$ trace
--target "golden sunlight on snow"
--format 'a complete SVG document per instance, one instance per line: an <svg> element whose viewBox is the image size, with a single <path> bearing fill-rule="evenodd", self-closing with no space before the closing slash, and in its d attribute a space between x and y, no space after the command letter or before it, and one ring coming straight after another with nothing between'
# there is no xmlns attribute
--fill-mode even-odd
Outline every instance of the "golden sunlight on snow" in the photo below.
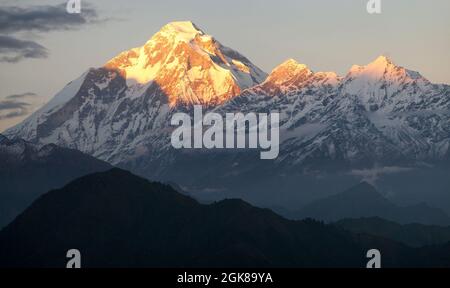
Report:
<svg viewBox="0 0 450 288"><path fill-rule="evenodd" d="M191 104L214 105L220 104L241 93L242 90L253 86L263 81L265 77L265 73L250 64L245 64L248 60L236 52L222 45L211 36L207 35L191 22L185 22L174 22L166 25L148 41L144 46L132 49L121 53L106 64L105 68L117 70L126 79L128 86L157 84L167 97L170 106L175 106L179 104Z"/></svg>

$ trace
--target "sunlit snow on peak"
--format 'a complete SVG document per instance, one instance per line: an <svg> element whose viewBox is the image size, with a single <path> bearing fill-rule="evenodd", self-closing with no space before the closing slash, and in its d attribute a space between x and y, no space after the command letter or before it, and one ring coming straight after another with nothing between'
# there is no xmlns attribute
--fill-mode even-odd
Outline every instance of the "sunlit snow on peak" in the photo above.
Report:
<svg viewBox="0 0 450 288"><path fill-rule="evenodd" d="M139 85L148 85L155 82L166 95L171 106L179 104L190 104L217 105L239 94L243 90L260 83L266 78L266 74L238 52L224 46L211 36L206 34L190 21L172 22L166 25L141 47L123 52L108 62L104 67L116 70L125 78L128 86Z"/></svg>

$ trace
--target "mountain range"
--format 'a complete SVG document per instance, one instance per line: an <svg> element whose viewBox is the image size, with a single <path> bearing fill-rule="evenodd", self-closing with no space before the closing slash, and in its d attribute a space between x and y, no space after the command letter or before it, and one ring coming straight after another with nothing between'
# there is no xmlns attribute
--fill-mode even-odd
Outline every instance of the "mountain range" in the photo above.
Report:
<svg viewBox="0 0 450 288"><path fill-rule="evenodd" d="M424 203L408 206L401 207L391 202L380 194L374 187L369 184L364 182L343 192L313 202L307 205L300 210L292 215L293 218L298 219L311 218L328 222L331 222L343 219L365 217L378 217L398 223L403 224L419 223L426 224L432 224L446 226L450 225L450 218L446 213L439 209L430 207Z"/></svg>
<svg viewBox="0 0 450 288"><path fill-rule="evenodd" d="M61 148L53 144L49 144L42 146L38 145L19 139L11 140L0 134L0 228L11 222L17 216L35 200L40 196L49 190L61 187L78 177L92 173L112 169L111 165L79 151L65 148Z"/></svg>
<svg viewBox="0 0 450 288"><path fill-rule="evenodd" d="M367 251L375 246L383 252L383 267L448 267L450 256L447 244L418 248L412 248L395 241L367 234L349 232L337 226L324 224L313 220L295 221L287 220L266 209L256 208L241 200L226 200L203 206L191 198L180 194L167 185L151 182L118 168L82 177L57 190L52 191L40 197L24 212L0 232L0 267L65 267L66 253L69 249L78 249L81 253L82 267L275 267L365 267Z"/></svg>
<svg viewBox="0 0 450 288"><path fill-rule="evenodd" d="M450 176L450 85L431 83L419 73L399 66L387 57L381 56L365 66L353 65L346 75L340 76L333 72L315 72L294 60L285 61L268 75L240 53L223 45L191 22L174 22L166 25L141 47L122 52L99 68L91 68L66 86L46 105L23 122L4 133L11 138L21 138L40 145L53 143L59 146L77 150L150 179L176 183L189 193L195 192L195 197L209 201L233 197L241 198L260 206L276 205L296 209L318 199L340 192L365 180L377 185L380 190L388 192L390 200L407 205L423 201L450 212ZM171 117L176 112L192 113L192 106L197 104L217 113L280 112L280 156L272 161L260 160L256 151L174 150L170 143L170 135L174 128L169 125Z"/></svg>

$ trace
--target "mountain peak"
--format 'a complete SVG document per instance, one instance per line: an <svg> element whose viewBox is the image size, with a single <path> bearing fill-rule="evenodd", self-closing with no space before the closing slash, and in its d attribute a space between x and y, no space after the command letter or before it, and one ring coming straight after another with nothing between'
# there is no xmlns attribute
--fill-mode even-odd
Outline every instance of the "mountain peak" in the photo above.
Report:
<svg viewBox="0 0 450 288"><path fill-rule="evenodd" d="M283 68L283 69L300 70L308 69L307 65L300 63L294 59L291 58L285 61L274 69L275 70Z"/></svg>
<svg viewBox="0 0 450 288"><path fill-rule="evenodd" d="M390 58L384 55L378 56L375 60L364 66L357 65L353 65L350 70L349 74L365 74L369 76L381 76L387 72L388 71L398 68L393 62Z"/></svg>
<svg viewBox="0 0 450 288"><path fill-rule="evenodd" d="M168 29L174 30L180 32L203 32L191 21L174 21L165 25L163 28Z"/></svg>
<svg viewBox="0 0 450 288"><path fill-rule="evenodd" d="M285 84L293 84L304 78L312 73L310 69L304 64L302 64L293 59L288 59L273 70L265 82L277 85Z"/></svg>
<svg viewBox="0 0 450 288"><path fill-rule="evenodd" d="M393 64L392 60L387 56L383 55L381 55L375 59L371 64L378 65L382 65L387 66L385 65Z"/></svg>
<svg viewBox="0 0 450 288"><path fill-rule="evenodd" d="M174 21L176 22L171 22L162 27L162 28L159 33L165 33L175 35L180 40L185 42L189 42L196 38L197 35L205 35L205 33L200 29L194 23L190 21Z"/></svg>
<svg viewBox="0 0 450 288"><path fill-rule="evenodd" d="M364 195L364 197L369 197L369 196L377 198L382 198L383 196L378 192L374 186L365 181L363 181L358 184L341 193L341 195L351 196L360 195Z"/></svg>
<svg viewBox="0 0 450 288"><path fill-rule="evenodd" d="M384 83L386 82L397 85L398 88L404 83L409 83L413 81L418 81L422 84L427 84L428 80L423 77L420 73L413 71L397 65L388 57L383 54L365 66L353 65L346 77L346 80L350 80L354 82L347 86L347 91L353 94L363 94L367 95L372 94L376 91L368 92L369 87L375 85L373 89L380 89L376 84L379 83ZM363 92L362 87L366 87Z"/></svg>
<svg viewBox="0 0 450 288"><path fill-rule="evenodd" d="M137 84L151 84L159 90L170 106L199 104L209 106L214 106L224 102L229 99L240 94L242 90L251 87L260 83L266 78L266 74L238 52L224 46L212 36L206 34L190 21L180 21L167 24L141 47L135 48L121 53L106 64L106 68L119 72L122 77L126 79L127 86L131 87Z"/></svg>
<svg viewBox="0 0 450 288"><path fill-rule="evenodd" d="M383 71L383 72L390 69L391 68L395 68L396 66L392 61L391 59L386 56L382 55L378 57L373 61L367 65L365 66L367 70L368 69L372 71Z"/></svg>

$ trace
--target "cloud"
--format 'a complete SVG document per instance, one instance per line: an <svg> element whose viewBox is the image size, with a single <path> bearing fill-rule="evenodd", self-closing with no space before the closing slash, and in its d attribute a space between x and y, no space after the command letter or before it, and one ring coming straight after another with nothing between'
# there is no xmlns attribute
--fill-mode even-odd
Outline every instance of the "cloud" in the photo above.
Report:
<svg viewBox="0 0 450 288"><path fill-rule="evenodd" d="M361 179L373 185L375 185L380 176L388 174L400 173L405 172L412 170L412 168L405 167L387 166L385 167L377 167L370 169L353 170L348 174L356 176L363 178Z"/></svg>
<svg viewBox="0 0 450 288"><path fill-rule="evenodd" d="M89 4L83 2L81 13L77 14L71 14L66 11L66 2L55 6L45 5L38 5L26 7L10 6L0 7L0 34L0 51L0 62L15 63L28 58L47 58L49 54L47 49L39 43L32 41L19 39L14 33L29 32L38 32L43 33L52 31L71 30L77 29L84 25L105 21L98 18L96 10Z"/></svg>
<svg viewBox="0 0 450 288"><path fill-rule="evenodd" d="M39 96L35 93L31 92L25 92L27 93L15 94L9 95L0 100L0 120L8 119L28 115L39 104L38 100Z"/></svg>
<svg viewBox="0 0 450 288"><path fill-rule="evenodd" d="M24 102L20 102L16 101L7 100L5 101L0 102L0 111L4 110L15 109L23 109L30 105L29 104Z"/></svg>
<svg viewBox="0 0 450 288"><path fill-rule="evenodd" d="M26 98L32 96L36 96L38 95L32 92L27 92L25 93L20 94L16 94L10 95L5 97L5 99L19 99Z"/></svg>
<svg viewBox="0 0 450 288"><path fill-rule="evenodd" d="M30 104L29 104L25 102L10 100L5 100L1 102L0 103L0 120L12 118L27 115ZM5 112L6 113L1 113L1 112Z"/></svg>
<svg viewBox="0 0 450 288"><path fill-rule="evenodd" d="M26 58L44 58L48 57L48 52L46 48L36 42L23 40L8 36L0 36L0 62L5 62L14 63Z"/></svg>
<svg viewBox="0 0 450 288"><path fill-rule="evenodd" d="M12 6L0 8L0 33L12 33L26 31L31 31L46 32L60 30L68 30L75 29L83 25L99 21L96 10L91 6L83 2L82 12L78 14L71 14L66 11L66 4L64 3L55 6L45 5L27 7L27 8Z"/></svg>

